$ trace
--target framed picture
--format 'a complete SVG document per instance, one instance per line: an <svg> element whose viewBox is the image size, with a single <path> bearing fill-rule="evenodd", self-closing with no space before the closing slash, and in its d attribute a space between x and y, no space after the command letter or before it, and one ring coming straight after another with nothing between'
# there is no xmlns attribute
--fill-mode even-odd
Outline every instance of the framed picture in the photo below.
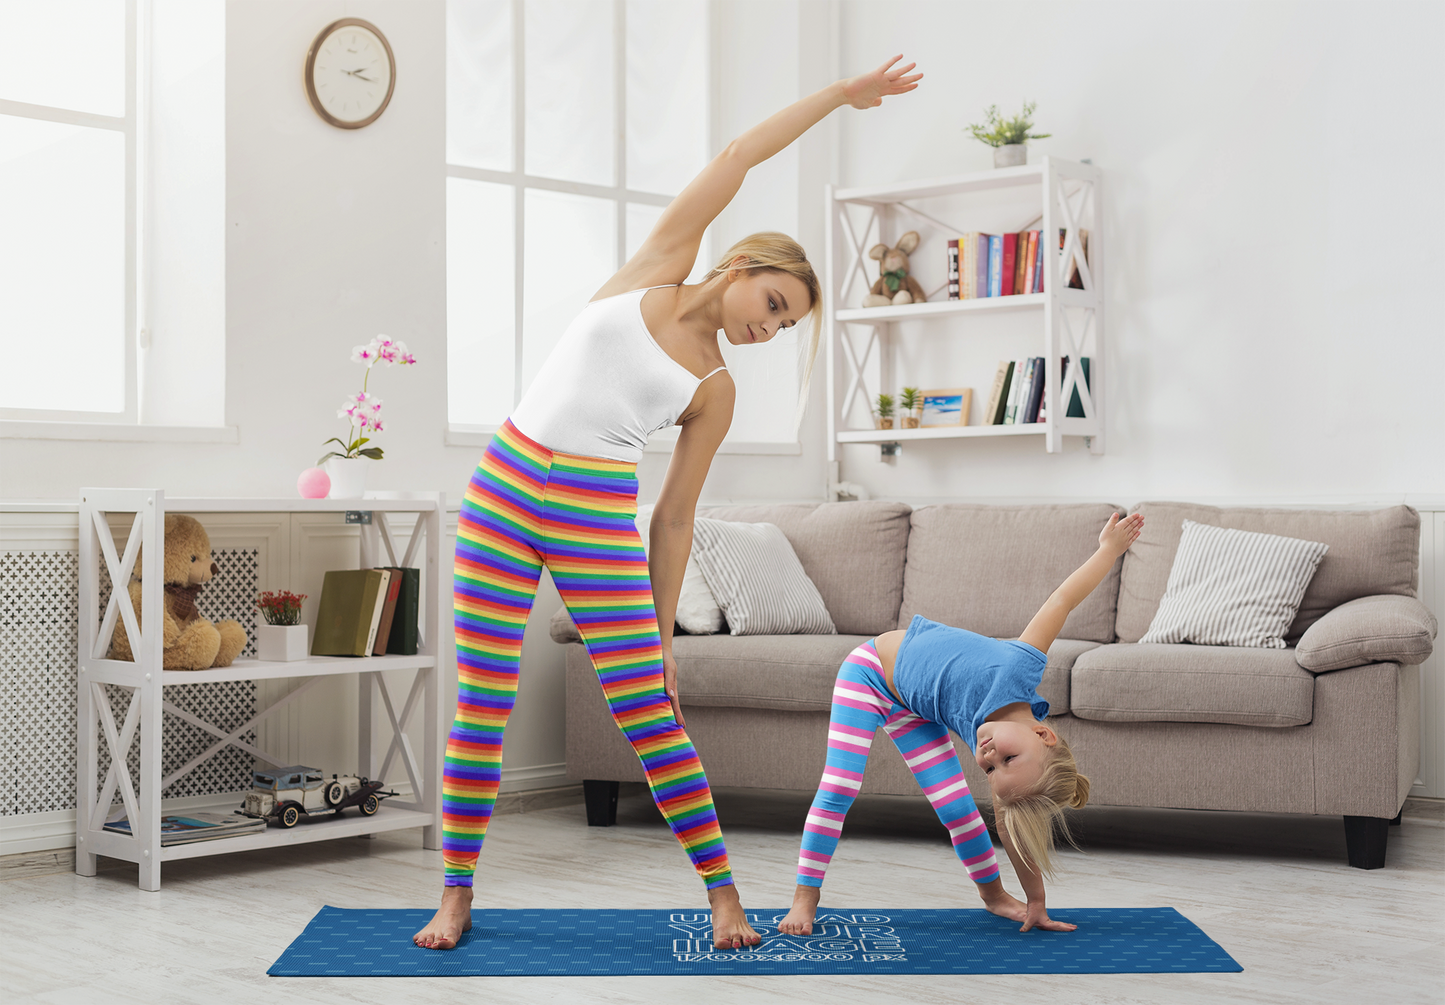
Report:
<svg viewBox="0 0 1445 1005"><path fill-rule="evenodd" d="M971 406L972 388L954 388L950 389L926 390L922 392L923 407L920 425L924 427L953 426L967 425Z"/></svg>

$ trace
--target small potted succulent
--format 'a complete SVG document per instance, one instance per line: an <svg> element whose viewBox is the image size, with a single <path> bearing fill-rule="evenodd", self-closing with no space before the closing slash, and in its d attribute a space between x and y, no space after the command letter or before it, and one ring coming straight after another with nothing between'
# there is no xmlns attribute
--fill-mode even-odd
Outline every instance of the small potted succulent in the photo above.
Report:
<svg viewBox="0 0 1445 1005"><path fill-rule="evenodd" d="M894 396L886 393L880 393L877 398L876 412L879 429L892 429L894 425L894 413L895 401Z"/></svg>
<svg viewBox="0 0 1445 1005"><path fill-rule="evenodd" d="M1029 132L1033 126L1032 116L1036 106L1034 102L1025 102L1019 115L1007 119L1001 118L995 105L986 108L986 122L982 124L972 124L968 128L974 138L994 148L994 168L1017 166L1027 164L1027 140L1048 138L1051 134L1037 134Z"/></svg>
<svg viewBox="0 0 1445 1005"><path fill-rule="evenodd" d="M306 659L309 650L307 626L300 620L302 603L307 597L286 591L267 591L258 595L257 606L266 622L256 627L257 658L264 661L285 662Z"/></svg>
<svg viewBox="0 0 1445 1005"><path fill-rule="evenodd" d="M902 429L918 428L920 423L919 413L922 406L922 397L918 388L914 387L903 387L899 403L904 413L901 418Z"/></svg>

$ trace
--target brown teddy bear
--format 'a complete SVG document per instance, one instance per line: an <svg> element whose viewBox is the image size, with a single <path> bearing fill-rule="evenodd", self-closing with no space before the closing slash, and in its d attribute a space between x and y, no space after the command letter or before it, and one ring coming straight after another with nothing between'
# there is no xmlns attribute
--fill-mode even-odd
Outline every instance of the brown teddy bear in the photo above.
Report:
<svg viewBox="0 0 1445 1005"><path fill-rule="evenodd" d="M926 295L920 284L910 274L909 254L918 247L920 236L916 231L908 231L901 236L896 247L892 248L880 243L869 250L869 257L880 262L880 276L862 302L864 307L873 307L925 302Z"/></svg>
<svg viewBox="0 0 1445 1005"><path fill-rule="evenodd" d="M200 614L194 600L204 584L220 571L212 556L209 539L204 527L195 519L186 515L167 514L164 528L164 614L162 668L169 670L199 670L230 665L247 643L246 631L234 619L212 624ZM130 661L134 659L123 619L117 621L109 658ZM142 603L141 556L138 552L135 568L128 590L139 623L143 625Z"/></svg>

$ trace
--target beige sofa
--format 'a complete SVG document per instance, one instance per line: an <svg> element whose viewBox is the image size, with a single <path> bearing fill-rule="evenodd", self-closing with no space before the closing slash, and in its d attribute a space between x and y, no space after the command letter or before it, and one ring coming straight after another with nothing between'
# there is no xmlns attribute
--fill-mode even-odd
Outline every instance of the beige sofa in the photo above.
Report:
<svg viewBox="0 0 1445 1005"><path fill-rule="evenodd" d="M1419 664L1429 657L1436 621L1417 599L1419 518L1408 506L1365 511L1219 508L1155 501L1138 507L1147 516L1145 533L1094 593L1072 613L1051 651L1040 691L1090 779L1095 804L1344 816L1350 865L1382 867L1389 825L1398 815L1419 764ZM676 636L674 647L687 726L713 785L814 790L823 769L832 682L842 658L862 640L908 624L914 613L997 637L1016 637L1052 590L1095 550L1098 531L1115 507L1099 504L1012 507L949 504L922 508L877 502L744 506L699 511L700 516L779 525L824 599L840 634L828 636ZM1281 650L1140 643L1164 591L1184 520L1326 542L1329 547ZM552 638L566 644L567 771L585 786L591 825L613 822L618 781L643 779L639 762L612 722L577 630L563 610L552 621ZM872 748L863 793L918 794L917 785L892 746L880 737ZM988 792L964 744L954 739L975 794Z"/></svg>

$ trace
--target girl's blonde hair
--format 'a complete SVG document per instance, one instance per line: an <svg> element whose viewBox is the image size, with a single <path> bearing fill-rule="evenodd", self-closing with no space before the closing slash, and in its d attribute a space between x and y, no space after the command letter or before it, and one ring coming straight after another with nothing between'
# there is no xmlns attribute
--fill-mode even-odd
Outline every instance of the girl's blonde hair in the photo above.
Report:
<svg viewBox="0 0 1445 1005"><path fill-rule="evenodd" d="M1029 791L1009 797L995 794L995 809L1016 848L1041 876L1052 878L1054 869L1052 855L1056 833L1060 833L1071 846L1078 847L1069 830L1064 808L1081 809L1088 801L1090 785L1088 778L1078 771L1075 759L1066 741L1060 736L1056 745L1049 749L1039 779Z"/></svg>
<svg viewBox="0 0 1445 1005"><path fill-rule="evenodd" d="M820 340L823 304L821 286L802 246L786 235L778 232L758 232L744 238L733 245L702 279L706 282L735 268L743 268L785 273L801 281L808 290L811 300L808 329L799 340L800 364L800 390L795 416L795 432L800 426L806 405L809 386ZM739 266L733 264L739 256L746 258L746 264Z"/></svg>

